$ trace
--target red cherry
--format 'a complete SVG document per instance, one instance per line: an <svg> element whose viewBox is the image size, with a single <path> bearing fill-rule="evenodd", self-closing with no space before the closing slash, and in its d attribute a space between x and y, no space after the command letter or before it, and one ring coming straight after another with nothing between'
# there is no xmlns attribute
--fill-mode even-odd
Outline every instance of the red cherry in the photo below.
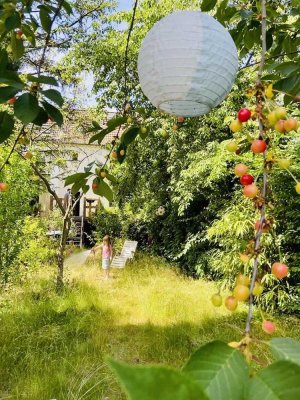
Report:
<svg viewBox="0 0 300 400"><path fill-rule="evenodd" d="M98 184L94 183L92 185L92 189L94 190L98 188Z"/></svg>
<svg viewBox="0 0 300 400"><path fill-rule="evenodd" d="M184 117L180 116L177 117L177 122L179 123L183 123L184 121Z"/></svg>
<svg viewBox="0 0 300 400"><path fill-rule="evenodd" d="M249 174L246 174L240 177L240 183L244 186L252 184L254 181L254 180L253 176Z"/></svg>
<svg viewBox="0 0 300 400"><path fill-rule="evenodd" d="M7 101L8 104L14 104L17 100L17 98L15 97L13 97L8 100Z"/></svg>
<svg viewBox="0 0 300 400"><path fill-rule="evenodd" d="M0 192L6 192L8 189L8 184L4 182L0 182Z"/></svg>
<svg viewBox="0 0 300 400"><path fill-rule="evenodd" d="M239 163L241 164L236 164L235 169L234 167L235 175L236 175L240 177L246 174L247 174L248 170L248 168L245 164Z"/></svg>
<svg viewBox="0 0 300 400"><path fill-rule="evenodd" d="M246 108L242 108L238 113L238 118L240 122L244 122L248 121L251 117L251 112L250 110Z"/></svg>
<svg viewBox="0 0 300 400"><path fill-rule="evenodd" d="M272 274L278 278L279 279L281 279L287 276L288 274L289 269L287 265L279 262L275 262L272 266Z"/></svg>
<svg viewBox="0 0 300 400"><path fill-rule="evenodd" d="M266 150L267 146L266 142L263 140L257 139L252 142L251 149L253 153L262 153Z"/></svg>
<svg viewBox="0 0 300 400"><path fill-rule="evenodd" d="M259 191L258 187L255 184L251 183L253 184L247 185L245 186L243 190L243 195L244 193L245 197L251 198L255 198L257 195Z"/></svg>
<svg viewBox="0 0 300 400"><path fill-rule="evenodd" d="M270 321L266 320L265 319L262 323L262 328L266 333L271 334L276 330L276 327L274 323Z"/></svg>
<svg viewBox="0 0 300 400"><path fill-rule="evenodd" d="M285 133L285 125L286 121L281 119L277 121L274 127L277 132L281 133Z"/></svg>

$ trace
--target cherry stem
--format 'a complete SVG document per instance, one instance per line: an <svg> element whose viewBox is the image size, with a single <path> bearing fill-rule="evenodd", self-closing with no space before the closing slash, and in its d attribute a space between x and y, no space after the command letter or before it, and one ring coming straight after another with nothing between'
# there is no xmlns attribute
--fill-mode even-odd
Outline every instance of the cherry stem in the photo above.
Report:
<svg viewBox="0 0 300 400"><path fill-rule="evenodd" d="M245 330L246 334L250 334L251 328L251 324L253 317L253 302L254 300L253 291L258 272L259 251L263 227L263 224L265 220L266 200L266 196L268 183L268 173L266 167L266 161L267 149L263 154L263 164L264 168L263 175L263 185L261 194L263 199L263 203L260 210L260 221L258 229L255 240L255 248L254 246L255 256L253 270L250 287L250 292L247 321L246 322L246 328ZM256 103L258 107L259 111L258 120L260 136L264 139L265 135L263 122L262 109L263 97L261 91L261 80L264 66L266 50L266 29L267 25L266 16L266 0L262 0L262 21L261 19L262 33L261 37L262 45L261 58L257 78L256 85L258 89L256 97Z"/></svg>

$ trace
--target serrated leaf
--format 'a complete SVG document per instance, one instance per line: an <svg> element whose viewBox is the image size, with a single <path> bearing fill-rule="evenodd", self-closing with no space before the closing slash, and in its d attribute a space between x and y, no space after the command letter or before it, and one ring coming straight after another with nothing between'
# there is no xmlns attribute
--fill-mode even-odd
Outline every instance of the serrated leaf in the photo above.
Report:
<svg viewBox="0 0 300 400"><path fill-rule="evenodd" d="M0 143L2 143L12 134L14 127L14 121L13 117L6 112L0 112Z"/></svg>
<svg viewBox="0 0 300 400"><path fill-rule="evenodd" d="M208 397L203 393L202 389L198 385L183 374L173 369L159 366L146 367L142 366L133 367L113 360L109 360L108 364L116 374L122 386L128 394L128 398L132 400L151 400L155 399L160 400L208 400Z"/></svg>
<svg viewBox="0 0 300 400"><path fill-rule="evenodd" d="M90 172L86 172L84 173L78 173L68 176L65 180L65 186L67 186L79 181L80 181L90 176L91 174Z"/></svg>
<svg viewBox="0 0 300 400"><path fill-rule="evenodd" d="M59 106L61 107L63 105L64 101L63 97L61 96L60 92L54 89L49 89L41 92L41 94L51 100Z"/></svg>
<svg viewBox="0 0 300 400"><path fill-rule="evenodd" d="M46 111L41 107L39 107L39 112L37 116L32 122L34 124L38 126L41 126L48 122L49 117Z"/></svg>
<svg viewBox="0 0 300 400"><path fill-rule="evenodd" d="M25 50L23 40L17 39L15 32L11 32L11 41L10 41L12 52L13 60L19 60L24 54Z"/></svg>
<svg viewBox="0 0 300 400"><path fill-rule="evenodd" d="M19 89L10 86L6 86L4 87L0 87L0 104L3 103L7 102L7 100L8 100L15 96L19 91Z"/></svg>
<svg viewBox="0 0 300 400"><path fill-rule="evenodd" d="M299 92L300 88L300 75L298 74L294 74L296 75L291 75L287 77L276 82L273 86L274 89L278 90L291 95L295 95Z"/></svg>
<svg viewBox="0 0 300 400"><path fill-rule="evenodd" d="M26 125L33 121L37 116L39 112L39 107L37 98L30 93L23 93L17 100L14 105L14 111L15 115L22 123Z"/></svg>
<svg viewBox="0 0 300 400"><path fill-rule="evenodd" d="M54 77L43 75L39 76L39 77L29 74L27 76L28 81L46 84L54 86L58 86L58 82L57 81Z"/></svg>
<svg viewBox="0 0 300 400"><path fill-rule="evenodd" d="M300 342L297 341L291 338L274 338L269 343L273 354L276 360L287 360L297 364L300 366Z"/></svg>
<svg viewBox="0 0 300 400"><path fill-rule="evenodd" d="M230 347L226 343L215 341L203 346L191 356L183 370L186 373L201 386L210 399L217 400L239 400L243 398L244 386L248 379L248 367L243 357L239 351Z"/></svg>
<svg viewBox="0 0 300 400"><path fill-rule="evenodd" d="M97 183L97 188L93 189L94 193L100 196L104 197L110 202L112 202L114 197L113 192L109 185L105 182L104 183L103 179L95 178L97 179L93 182Z"/></svg>
<svg viewBox="0 0 300 400"><path fill-rule="evenodd" d="M49 11L44 7L42 7L41 6L39 15L40 15L41 24L44 30L48 33L50 32L52 23L51 16L50 18Z"/></svg>
<svg viewBox="0 0 300 400"><path fill-rule="evenodd" d="M126 129L122 134L121 139L121 143L124 143L126 146L133 142L137 136L139 132L139 127L134 125Z"/></svg>
<svg viewBox="0 0 300 400"><path fill-rule="evenodd" d="M63 122L63 116L61 112L55 107L53 106L49 103L45 101L42 101L44 108L50 117L56 122L58 126L62 126Z"/></svg>
<svg viewBox="0 0 300 400"><path fill-rule="evenodd" d="M289 74L297 71L298 69L300 74L300 68L298 64L294 62L290 61L289 62L285 62L274 66L274 70L275 70L285 75L289 75Z"/></svg>
<svg viewBox="0 0 300 400"><path fill-rule="evenodd" d="M206 12L212 10L215 6L217 2L217 0L203 0L201 4L201 10Z"/></svg>
<svg viewBox="0 0 300 400"><path fill-rule="evenodd" d="M248 388L246 399L249 400L256 400L260 399L267 400L299 400L300 396L300 366L287 361L279 361L258 372L255 378L251 379Z"/></svg>

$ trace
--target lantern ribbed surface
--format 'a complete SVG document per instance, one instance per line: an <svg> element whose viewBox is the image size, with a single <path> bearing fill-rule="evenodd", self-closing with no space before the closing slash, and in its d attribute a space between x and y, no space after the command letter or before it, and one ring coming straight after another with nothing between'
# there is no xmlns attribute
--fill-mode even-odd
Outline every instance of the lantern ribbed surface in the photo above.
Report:
<svg viewBox="0 0 300 400"><path fill-rule="evenodd" d="M205 114L222 102L230 91L236 76L238 65L237 49L228 31L217 21L207 14L195 11L177 11L165 17L155 24L147 34L140 49L138 60L138 71L141 87L144 93L154 106L170 114L181 116L197 116Z"/></svg>

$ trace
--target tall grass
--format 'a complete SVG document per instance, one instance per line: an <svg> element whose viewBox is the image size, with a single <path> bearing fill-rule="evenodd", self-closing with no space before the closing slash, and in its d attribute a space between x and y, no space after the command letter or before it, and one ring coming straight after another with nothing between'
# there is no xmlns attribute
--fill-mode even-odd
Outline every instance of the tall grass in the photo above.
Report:
<svg viewBox="0 0 300 400"><path fill-rule="evenodd" d="M0 399L60 400L101 399L119 400L124 398L104 360L107 355L132 363L163 363L178 366L182 365L192 351L202 344L214 339L231 341L239 339L245 324L246 314L244 307L232 315L223 308L215 309L208 300L216 289L212 282L194 281L181 275L161 259L139 254L135 261L123 270L114 271L112 280L102 281L99 266L91 260L87 265L69 270L69 283L62 297L56 296L51 279L34 278L24 287L2 296L0 312ZM300 339L300 322L295 318L280 318L278 336L288 335ZM263 344L255 350L262 363L267 363L270 358ZM254 333L259 338L265 339L266 335L262 334L257 321L254 327Z"/></svg>

